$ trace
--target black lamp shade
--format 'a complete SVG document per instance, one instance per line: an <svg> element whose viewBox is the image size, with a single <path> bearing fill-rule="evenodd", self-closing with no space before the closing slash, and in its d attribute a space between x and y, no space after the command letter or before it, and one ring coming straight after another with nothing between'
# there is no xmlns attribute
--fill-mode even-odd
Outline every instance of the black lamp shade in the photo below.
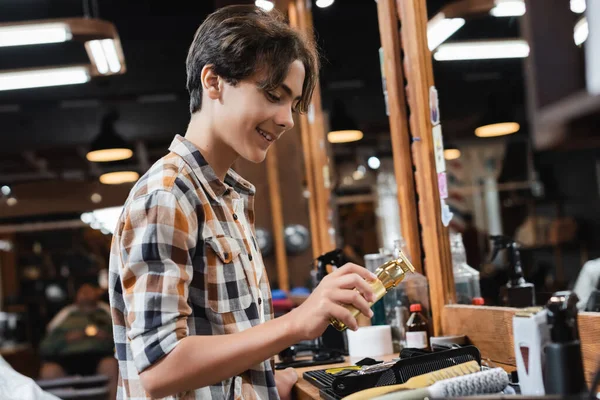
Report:
<svg viewBox="0 0 600 400"><path fill-rule="evenodd" d="M364 134L360 131L356 122L348 113L342 102L337 99L333 104L333 105L330 117L330 125L331 129L328 135L329 142L334 143L343 143L361 140Z"/></svg>
<svg viewBox="0 0 600 400"><path fill-rule="evenodd" d="M117 113L111 112L104 117L101 124L101 128L100 132L93 142L87 155L87 160L94 162L108 162L127 159L132 157L133 153L131 146L116 132L114 125L118 117Z"/></svg>

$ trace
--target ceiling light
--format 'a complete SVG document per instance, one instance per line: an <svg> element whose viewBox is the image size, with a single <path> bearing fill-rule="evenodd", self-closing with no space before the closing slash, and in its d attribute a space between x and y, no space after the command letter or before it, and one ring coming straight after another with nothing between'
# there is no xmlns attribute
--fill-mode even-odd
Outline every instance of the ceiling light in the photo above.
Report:
<svg viewBox="0 0 600 400"><path fill-rule="evenodd" d="M572 12L579 14L584 13L586 9L586 0L570 0L570 8Z"/></svg>
<svg viewBox="0 0 600 400"><path fill-rule="evenodd" d="M14 197L10 197L6 200L6 204L9 206L15 206L18 202L18 200Z"/></svg>
<svg viewBox="0 0 600 400"><path fill-rule="evenodd" d="M331 129L327 136L329 143L344 143L357 141L362 139L364 135L358 128L356 121L348 113L342 101L336 99L333 104L330 116L330 123Z"/></svg>
<svg viewBox="0 0 600 400"><path fill-rule="evenodd" d="M526 13L526 8L524 0L495 0L495 6L490 10L490 14L495 17L505 17L522 16Z"/></svg>
<svg viewBox="0 0 600 400"><path fill-rule="evenodd" d="M110 73L117 73L121 71L122 67L115 45L114 39L104 39L102 40L93 40L85 43L87 48L88 48L96 68L100 74L104 75Z"/></svg>
<svg viewBox="0 0 600 400"><path fill-rule="evenodd" d="M264 0L256 0L255 3L256 6L266 11L270 11L274 8L274 4L272 1Z"/></svg>
<svg viewBox="0 0 600 400"><path fill-rule="evenodd" d="M380 168L381 162L379 158L375 156L371 156L373 157L369 157L367 163L370 168L375 170L379 168Z"/></svg>
<svg viewBox="0 0 600 400"><path fill-rule="evenodd" d="M461 154L460 150L456 148L448 148L444 150L444 156L445 160L454 160L460 158Z"/></svg>
<svg viewBox="0 0 600 400"><path fill-rule="evenodd" d="M5 196L9 196L10 195L12 191L10 187L6 185L5 185L0 188L0 192Z"/></svg>
<svg viewBox="0 0 600 400"><path fill-rule="evenodd" d="M465 24L465 20L462 18L445 18L444 13L439 13L431 19L427 24L427 30L428 46L430 50L434 50L457 31Z"/></svg>
<svg viewBox="0 0 600 400"><path fill-rule="evenodd" d="M0 73L0 91L5 90L10 90L66 85L87 83L90 79L89 70L85 67L64 67L62 68L55 68L31 70L24 70Z"/></svg>
<svg viewBox="0 0 600 400"><path fill-rule="evenodd" d="M494 137L507 135L515 133L519 131L520 127L519 123L513 122L504 122L500 123L496 123L479 127L475 131L475 135L482 138Z"/></svg>
<svg viewBox="0 0 600 400"><path fill-rule="evenodd" d="M361 140L364 136L362 132L358 130L343 130L341 131L333 131L328 133L327 138L330 143L345 143L357 141Z"/></svg>
<svg viewBox="0 0 600 400"><path fill-rule="evenodd" d="M577 46L581 45L587 40L589 33L589 29L587 19L586 17L582 17L576 24L574 30L574 41Z"/></svg>
<svg viewBox="0 0 600 400"><path fill-rule="evenodd" d="M41 44L54 43L58 43L68 41L72 39L72 35L69 26L64 23L42 23L40 24L31 24L4 26L0 27L0 47Z"/></svg>
<svg viewBox="0 0 600 400"><path fill-rule="evenodd" d="M133 151L127 143L116 131L114 125L118 118L118 114L115 112L110 112L102 119L100 132L91 144L90 150L85 157L92 162L106 162L117 161L127 159L133 157Z"/></svg>
<svg viewBox="0 0 600 400"><path fill-rule="evenodd" d="M133 156L133 150L126 148L109 148L111 149L97 150L88 152L86 156L87 159L92 162L108 162L122 160L130 158Z"/></svg>
<svg viewBox="0 0 600 400"><path fill-rule="evenodd" d="M135 182L139 179L139 173L132 171L120 171L116 172L106 173L101 175L99 179L102 184L113 185Z"/></svg>
<svg viewBox="0 0 600 400"><path fill-rule="evenodd" d="M492 59L523 58L529 56L529 47L526 41L522 40L500 40L498 41L487 41L459 42L440 45L434 55L435 60L440 61L465 60Z"/></svg>
<svg viewBox="0 0 600 400"><path fill-rule="evenodd" d="M331 6L334 2L334 0L317 0L316 3L317 6L321 8L325 8Z"/></svg>
<svg viewBox="0 0 600 400"><path fill-rule="evenodd" d="M96 204L101 202L102 200L102 196L98 193L93 193L90 198L92 202Z"/></svg>

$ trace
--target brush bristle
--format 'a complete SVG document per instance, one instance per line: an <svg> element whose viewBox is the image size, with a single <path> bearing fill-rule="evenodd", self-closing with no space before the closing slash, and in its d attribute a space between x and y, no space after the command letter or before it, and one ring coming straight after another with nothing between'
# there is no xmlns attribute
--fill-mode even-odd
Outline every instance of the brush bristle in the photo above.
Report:
<svg viewBox="0 0 600 400"><path fill-rule="evenodd" d="M496 393L500 392L505 389L509 382L507 373L502 368L497 368L486 371L473 373L468 375L452 378L437 382L429 388L432 397L452 397Z"/></svg>

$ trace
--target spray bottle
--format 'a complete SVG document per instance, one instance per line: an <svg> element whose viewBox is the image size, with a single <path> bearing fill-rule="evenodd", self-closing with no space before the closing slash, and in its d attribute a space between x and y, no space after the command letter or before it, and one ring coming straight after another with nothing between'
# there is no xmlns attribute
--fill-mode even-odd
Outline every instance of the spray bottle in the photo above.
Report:
<svg viewBox="0 0 600 400"><path fill-rule="evenodd" d="M521 263L520 253L518 249L518 244L510 237L498 235L499 236L490 236L493 246L493 253L491 259L492 262L501 250L507 250L508 254L508 258L509 280L504 288L502 288L502 295L503 303L507 306L521 308L530 307L535 305L535 286L531 283L526 282L524 278Z"/></svg>

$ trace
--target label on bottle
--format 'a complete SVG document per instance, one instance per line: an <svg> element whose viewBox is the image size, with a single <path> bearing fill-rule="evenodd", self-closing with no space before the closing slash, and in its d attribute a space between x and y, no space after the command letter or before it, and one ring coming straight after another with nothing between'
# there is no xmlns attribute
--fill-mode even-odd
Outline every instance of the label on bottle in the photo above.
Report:
<svg viewBox="0 0 600 400"><path fill-rule="evenodd" d="M427 333L423 331L419 331L415 332L406 332L406 347L411 348L423 349L427 348Z"/></svg>

